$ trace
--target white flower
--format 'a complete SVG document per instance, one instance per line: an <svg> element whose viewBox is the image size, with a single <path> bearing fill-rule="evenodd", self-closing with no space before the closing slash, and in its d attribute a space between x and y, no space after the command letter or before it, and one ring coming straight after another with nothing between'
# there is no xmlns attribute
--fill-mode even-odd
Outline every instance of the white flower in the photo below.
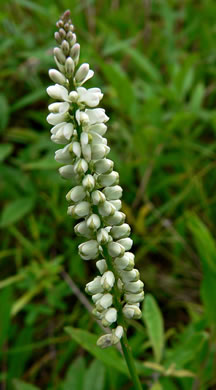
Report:
<svg viewBox="0 0 216 390"><path fill-rule="evenodd" d="M94 231L98 229L100 227L101 223L99 216L96 214L91 214L88 218L86 222L88 227L88 228Z"/></svg>
<svg viewBox="0 0 216 390"><path fill-rule="evenodd" d="M66 198L68 201L79 202L83 200L86 196L86 192L83 186L76 186L70 190L66 196Z"/></svg>
<svg viewBox="0 0 216 390"><path fill-rule="evenodd" d="M82 236L87 238L91 238L92 236L92 232L88 227L86 223L86 221L83 221L75 225L74 229L75 233L79 236Z"/></svg>
<svg viewBox="0 0 216 390"><path fill-rule="evenodd" d="M102 216L110 216L114 214L116 210L115 211L115 207L108 201L104 201L106 202L101 203L98 207L99 214Z"/></svg>
<svg viewBox="0 0 216 390"><path fill-rule="evenodd" d="M90 203L86 201L81 201L81 202L73 206L68 207L68 215L70 215L74 217L75 218L79 218L87 216L90 213L91 207Z"/></svg>
<svg viewBox="0 0 216 390"><path fill-rule="evenodd" d="M102 295L102 297L97 301L96 306L96 310L98 311L102 311L107 309L112 305L113 301L113 296L109 293Z"/></svg>
<svg viewBox="0 0 216 390"><path fill-rule="evenodd" d="M94 162L94 168L95 172L99 174L108 173L112 171L114 164L112 160L104 158L105 159L100 159Z"/></svg>
<svg viewBox="0 0 216 390"><path fill-rule="evenodd" d="M110 225L118 225L122 224L125 220L126 217L125 214L119 211L116 211L113 215L106 218L106 222Z"/></svg>
<svg viewBox="0 0 216 390"><path fill-rule="evenodd" d="M116 266L119 271L124 270L125 270L129 271L133 269L134 265L134 254L130 252L125 252L124 256L123 256L119 258L117 257L114 261Z"/></svg>
<svg viewBox="0 0 216 390"><path fill-rule="evenodd" d="M140 275L138 270L134 268L130 271L122 271L121 274L121 278L124 283L133 282L139 280Z"/></svg>
<svg viewBox="0 0 216 390"><path fill-rule="evenodd" d="M91 193L91 198L94 205L98 205L103 203L103 201L104 203L106 199L104 194L100 191L98 190L96 190Z"/></svg>
<svg viewBox="0 0 216 390"><path fill-rule="evenodd" d="M98 88L91 88L87 90L87 89L83 87L79 87L77 88L78 98L78 103L83 103L90 107L96 107L99 103L103 96L100 89Z"/></svg>
<svg viewBox="0 0 216 390"><path fill-rule="evenodd" d="M50 86L47 88L47 92L50 97L54 99L59 100L67 101L68 97L68 92L66 88L58 84L53 85L55 86Z"/></svg>
<svg viewBox="0 0 216 390"><path fill-rule="evenodd" d="M95 259L99 254L99 246L97 241L95 240L90 240L86 242L79 245L79 253L81 257L85 260Z"/></svg>
<svg viewBox="0 0 216 390"><path fill-rule="evenodd" d="M101 285L101 277L99 276L95 277L92 282L87 283L86 288L86 292L92 295L100 293L104 292L103 291L103 287Z"/></svg>
<svg viewBox="0 0 216 390"><path fill-rule="evenodd" d="M143 290L143 286L144 286L143 282L139 280L138 280L134 282L129 282L124 285L125 292L130 293L139 293Z"/></svg>
<svg viewBox="0 0 216 390"><path fill-rule="evenodd" d="M110 149L107 145L101 144L92 144L91 147L92 155L92 159L95 160L100 159L104 157L109 153Z"/></svg>
<svg viewBox="0 0 216 390"><path fill-rule="evenodd" d="M94 189L95 185L95 180L93 176L89 174L87 174L84 178L82 182L83 187L88 191L90 192Z"/></svg>
<svg viewBox="0 0 216 390"><path fill-rule="evenodd" d="M114 308L109 308L105 314L103 320L102 318L102 323L105 327L109 326L113 323L116 322L117 318L117 310Z"/></svg>
<svg viewBox="0 0 216 390"><path fill-rule="evenodd" d="M75 173L74 172L74 166L72 165L66 165L64 166L59 168L59 172L62 177L66 179L70 179L73 178Z"/></svg>
<svg viewBox="0 0 216 390"><path fill-rule="evenodd" d="M101 279L101 285L102 285L104 290L109 291L111 290L114 285L115 281L115 277L112 271L106 271L103 275Z"/></svg>
<svg viewBox="0 0 216 390"><path fill-rule="evenodd" d="M104 187L103 192L108 200L114 200L118 199L122 197L122 192L123 192L122 188L118 185L114 185L116 186L108 187L105 188Z"/></svg>
<svg viewBox="0 0 216 390"><path fill-rule="evenodd" d="M54 103L49 106L49 110L51 111L53 109L57 109L58 106L58 111L52 112L47 116L47 122L52 125L56 125L67 120L68 116L69 104L65 102L63 103Z"/></svg>
<svg viewBox="0 0 216 390"><path fill-rule="evenodd" d="M142 313L138 306L135 305L125 304L122 311L123 311L124 316L128 319L132 319L132 318L136 319L140 319L142 315Z"/></svg>
<svg viewBox="0 0 216 390"><path fill-rule="evenodd" d="M108 252L111 257L116 257L123 256L125 252L125 248L123 246L116 242L112 242L108 243Z"/></svg>
<svg viewBox="0 0 216 390"><path fill-rule="evenodd" d="M125 223L119 226L113 226L111 230L111 234L114 239L118 239L123 238L129 236L131 229L129 225Z"/></svg>
<svg viewBox="0 0 216 390"><path fill-rule="evenodd" d="M143 291L137 294L124 294L124 298L127 303L132 304L142 302L144 298L144 293Z"/></svg>
<svg viewBox="0 0 216 390"><path fill-rule="evenodd" d="M75 75L75 83L81 85L85 83L88 80L93 77L94 73L93 71L89 69L89 64L87 63L85 63L80 66Z"/></svg>
<svg viewBox="0 0 216 390"><path fill-rule="evenodd" d="M72 123L68 123L64 122L58 124L51 129L51 140L56 143L59 144L66 144L71 138L73 134L74 130L73 124Z"/></svg>
<svg viewBox="0 0 216 390"><path fill-rule="evenodd" d="M89 121L90 125L98 123L103 123L108 121L109 119L109 117L105 114L105 110L101 108L97 108L95 109L86 109L85 112L88 116L89 117Z"/></svg>
<svg viewBox="0 0 216 390"><path fill-rule="evenodd" d="M107 264L105 259L100 259L102 260L98 260L96 263L96 266L101 274L102 276L106 270L107 272Z"/></svg>
<svg viewBox="0 0 216 390"><path fill-rule="evenodd" d="M49 72L49 76L53 82L54 82L58 84L64 85L68 83L68 80L66 78L62 73L55 69L50 69Z"/></svg>
<svg viewBox="0 0 216 390"><path fill-rule="evenodd" d="M130 250L133 244L133 240L131 238L127 237L128 238L123 238L117 241L117 242L123 246L124 246L124 247L126 251Z"/></svg>
<svg viewBox="0 0 216 390"><path fill-rule="evenodd" d="M100 245L104 245L109 242L109 235L107 231L103 228L102 228L98 230L97 235L97 240Z"/></svg>

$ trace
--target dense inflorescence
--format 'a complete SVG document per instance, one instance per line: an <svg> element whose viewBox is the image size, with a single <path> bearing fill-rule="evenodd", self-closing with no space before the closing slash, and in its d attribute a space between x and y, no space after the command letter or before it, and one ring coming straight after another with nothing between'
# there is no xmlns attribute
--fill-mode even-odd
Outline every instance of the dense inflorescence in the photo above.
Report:
<svg viewBox="0 0 216 390"><path fill-rule="evenodd" d="M52 125L51 134L52 141L65 146L55 152L55 159L63 165L59 170L61 176L66 179L75 181L77 185L72 188L65 197L69 203L68 214L79 221L74 228L76 234L88 239L78 247L80 256L85 260L97 259L96 266L100 274L86 285L86 292L91 295L95 306L93 312L96 317L101 320L104 326L113 328L111 333L101 336L98 341L98 345L105 347L117 343L122 337L124 330L124 318L131 319L137 319L141 317L140 304L144 297L143 284L139 277L139 272L134 267L134 255L131 251L132 241L129 237L131 229L125 221L126 216L121 210L121 203L122 189L119 185L119 173L113 170L114 164L107 156L110 149L104 136L107 130L106 123L109 119L103 108L96 108L103 96L99 88L86 89L82 85L93 76L94 72L89 68L89 64L84 63L79 66L80 45L76 41L76 36L70 18L70 12L66 11L57 23L58 31L54 34L59 47L54 48L54 57L58 70L52 68L49 72L49 76L55 84L47 88L47 94L56 101L48 106L50 113L47 118L48 123Z"/></svg>

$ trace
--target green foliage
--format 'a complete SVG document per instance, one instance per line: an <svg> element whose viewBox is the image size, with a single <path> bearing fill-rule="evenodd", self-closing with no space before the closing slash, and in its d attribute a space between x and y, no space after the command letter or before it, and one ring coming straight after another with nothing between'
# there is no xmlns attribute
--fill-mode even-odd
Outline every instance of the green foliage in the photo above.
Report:
<svg viewBox="0 0 216 390"><path fill-rule="evenodd" d="M95 275L95 264L83 262L76 253L80 239L73 234L73 222L66 214L65 196L71 185L60 178L57 171L59 166L53 158L57 146L50 141L49 126L46 122L48 98L44 89L49 85L48 69L54 66L53 54L55 22L64 9L70 8L81 48L82 61L88 62L95 71L95 78L89 81L89 87L100 87L104 93L103 105L110 117L108 139L116 168L120 173L120 182L124 189L123 206L132 229L137 266L145 283L146 297L143 310L144 323L132 321L129 332L130 341L144 388L170 390L213 389L216 384L215 366L216 332L216 226L215 196L216 114L215 106L216 90L215 20L216 4L214 0L131 1L25 0L8 1L0 4L0 53L1 57L0 78L0 198L1 202L0 225L1 242L0 253L0 387L9 390L63 390L70 388L85 390L125 390L131 387L128 371L119 351L113 349L102 351L95 344L96 336L102 331L62 277L65 271L83 292L85 284Z"/></svg>

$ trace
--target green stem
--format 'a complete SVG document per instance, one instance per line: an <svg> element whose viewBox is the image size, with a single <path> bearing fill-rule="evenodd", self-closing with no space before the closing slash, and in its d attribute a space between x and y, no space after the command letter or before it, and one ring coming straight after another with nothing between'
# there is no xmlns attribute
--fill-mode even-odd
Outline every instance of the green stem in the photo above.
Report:
<svg viewBox="0 0 216 390"><path fill-rule="evenodd" d="M119 277L119 276L115 268L114 269L112 258L109 256L108 251L106 246L103 246L103 250L104 258L105 258L109 269L114 273L116 282L113 288L114 300L114 304L118 312L118 324L122 326L124 329L124 333L122 338L121 339L121 344L125 360L127 364L130 375L136 390L142 390L142 386L140 381L136 370L135 363L132 353L131 348L128 341L127 334L127 326L126 326L122 311L121 295L119 290L117 286L117 281Z"/></svg>

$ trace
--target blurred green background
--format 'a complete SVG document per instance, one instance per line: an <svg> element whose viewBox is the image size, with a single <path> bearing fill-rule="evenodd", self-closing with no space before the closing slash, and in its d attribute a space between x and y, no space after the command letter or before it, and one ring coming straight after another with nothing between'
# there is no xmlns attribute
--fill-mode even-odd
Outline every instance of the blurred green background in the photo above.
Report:
<svg viewBox="0 0 216 390"><path fill-rule="evenodd" d="M145 283L146 298L142 322L131 321L129 335L144 389L161 390L203 390L216 388L216 243L215 239L216 131L216 2L212 0L102 0L33 0L1 1L0 10L0 133L1 137L0 154L1 243L0 256L0 389L5 390L125 390L133 388L120 354L114 349L102 351L95 347L96 334L101 334L100 328L69 286L73 282L83 293L85 284L95 275L95 262L86 263L77 255L77 247L80 241L73 233L73 222L66 214L67 205L64 199L70 185L60 178L57 171L58 165L53 158L57 146L50 141L49 134L50 127L46 122L48 98L45 89L50 83L47 75L49 67L54 67L53 56L55 23L65 9L70 8L81 48L81 59L90 64L96 75L87 85L100 87L105 94L102 105L110 116L108 138L111 149L110 155L120 173L120 182L124 190L123 207L133 231L134 248L142 279ZM64 326L72 328L65 333Z"/></svg>

